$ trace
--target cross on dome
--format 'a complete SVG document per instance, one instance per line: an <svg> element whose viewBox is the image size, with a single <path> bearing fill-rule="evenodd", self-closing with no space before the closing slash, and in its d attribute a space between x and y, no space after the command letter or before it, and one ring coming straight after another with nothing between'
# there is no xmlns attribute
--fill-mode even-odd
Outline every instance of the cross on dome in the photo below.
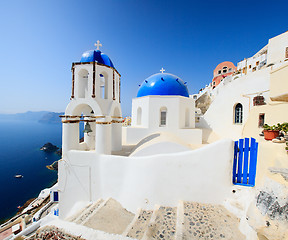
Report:
<svg viewBox="0 0 288 240"><path fill-rule="evenodd" d="M99 40L96 41L98 42L93 45L97 47L97 50L101 49L99 48L103 46L102 45Z"/></svg>
<svg viewBox="0 0 288 240"><path fill-rule="evenodd" d="M160 68L160 72L162 73L166 70L164 68L163 70L163 66L161 70Z"/></svg>

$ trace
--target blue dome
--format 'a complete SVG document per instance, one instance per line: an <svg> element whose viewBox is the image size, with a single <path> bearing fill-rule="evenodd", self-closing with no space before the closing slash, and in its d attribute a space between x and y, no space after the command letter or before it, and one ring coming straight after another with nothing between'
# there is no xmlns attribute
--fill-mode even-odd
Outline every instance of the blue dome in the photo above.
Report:
<svg viewBox="0 0 288 240"><path fill-rule="evenodd" d="M103 53L99 50L89 50L85 52L82 55L80 62L92 62L94 61L105 65L110 67L115 68L111 60L107 55Z"/></svg>
<svg viewBox="0 0 288 240"><path fill-rule="evenodd" d="M188 89L185 82L176 76L172 74L166 73L157 73L144 80L142 84L141 84L137 94L137 97L141 97L151 95L177 95L187 97L189 97L189 94Z"/></svg>

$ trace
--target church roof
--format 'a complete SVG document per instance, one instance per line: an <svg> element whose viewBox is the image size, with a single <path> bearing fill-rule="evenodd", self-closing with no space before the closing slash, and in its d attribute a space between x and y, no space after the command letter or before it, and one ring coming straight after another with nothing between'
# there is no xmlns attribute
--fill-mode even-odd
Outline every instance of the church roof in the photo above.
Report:
<svg viewBox="0 0 288 240"><path fill-rule="evenodd" d="M141 97L151 95L177 95L187 97L189 97L189 94L188 89L186 85L183 80L176 76L172 74L168 73L158 73L149 77L141 84L137 94L137 97Z"/></svg>
<svg viewBox="0 0 288 240"><path fill-rule="evenodd" d="M91 62L95 61L95 62L103 64L110 67L115 68L111 60L107 55L103 53L99 50L89 50L85 52L82 55L80 62Z"/></svg>

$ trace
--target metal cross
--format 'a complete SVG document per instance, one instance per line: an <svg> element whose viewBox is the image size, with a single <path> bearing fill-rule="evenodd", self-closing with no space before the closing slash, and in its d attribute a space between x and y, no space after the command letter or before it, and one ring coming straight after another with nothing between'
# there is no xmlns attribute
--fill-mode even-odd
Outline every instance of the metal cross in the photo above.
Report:
<svg viewBox="0 0 288 240"><path fill-rule="evenodd" d="M99 40L96 41L98 42L94 44L97 48L97 50L101 49L99 48L102 47L102 45Z"/></svg>
<svg viewBox="0 0 288 240"><path fill-rule="evenodd" d="M165 68L164 70L162 66L162 69L160 71L162 74L165 70Z"/></svg>

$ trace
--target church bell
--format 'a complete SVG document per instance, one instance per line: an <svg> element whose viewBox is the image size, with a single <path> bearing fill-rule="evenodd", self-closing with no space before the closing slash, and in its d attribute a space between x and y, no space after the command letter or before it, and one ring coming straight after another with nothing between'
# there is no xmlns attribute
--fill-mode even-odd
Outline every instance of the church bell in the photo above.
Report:
<svg viewBox="0 0 288 240"><path fill-rule="evenodd" d="M88 134L88 133L92 132L91 126L90 125L88 121L85 125L84 130L83 132Z"/></svg>

